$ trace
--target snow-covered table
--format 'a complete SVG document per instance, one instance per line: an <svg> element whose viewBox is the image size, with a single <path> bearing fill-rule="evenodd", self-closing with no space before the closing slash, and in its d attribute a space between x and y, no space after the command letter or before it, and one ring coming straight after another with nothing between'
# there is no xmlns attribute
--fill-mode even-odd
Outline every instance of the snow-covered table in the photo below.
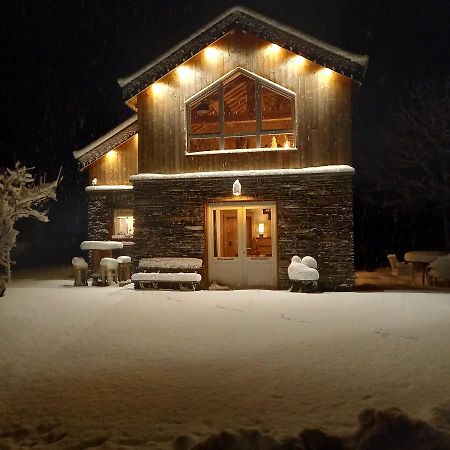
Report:
<svg viewBox="0 0 450 450"><path fill-rule="evenodd" d="M92 251L92 270L94 274L100 274L100 260L105 257L111 258L113 250L122 249L124 243L115 241L83 241L80 246L81 250L88 251Z"/></svg>
<svg viewBox="0 0 450 450"><path fill-rule="evenodd" d="M413 264L414 269L422 273L422 284L425 285L426 275L426 269L429 263L433 261L439 256L445 255L447 252L439 251L411 251L405 253L404 258L405 261Z"/></svg>

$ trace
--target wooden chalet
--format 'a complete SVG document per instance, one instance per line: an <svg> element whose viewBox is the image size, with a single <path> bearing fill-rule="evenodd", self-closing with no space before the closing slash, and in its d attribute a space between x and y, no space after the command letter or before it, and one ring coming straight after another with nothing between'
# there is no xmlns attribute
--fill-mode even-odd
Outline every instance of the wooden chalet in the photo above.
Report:
<svg viewBox="0 0 450 450"><path fill-rule="evenodd" d="M236 288L288 288L287 268L293 255L310 255L317 258L322 286L326 289L350 289L353 285L353 176L351 142L352 91L361 83L367 60L331 46L246 9L233 8L135 74L120 80L125 102L136 113L130 119L88 146L73 153L81 170L89 172L90 185L86 188L89 218L89 240L117 239L130 243L134 260L150 257L190 257L203 259L206 286L214 282Z"/></svg>

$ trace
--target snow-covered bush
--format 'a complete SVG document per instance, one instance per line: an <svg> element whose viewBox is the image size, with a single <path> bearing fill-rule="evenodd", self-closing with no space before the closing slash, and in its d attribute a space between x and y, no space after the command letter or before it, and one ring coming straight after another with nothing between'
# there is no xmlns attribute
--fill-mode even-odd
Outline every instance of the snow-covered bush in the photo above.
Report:
<svg viewBox="0 0 450 450"><path fill-rule="evenodd" d="M14 170L10 169L6 169L3 173L0 173L0 276L4 276L9 280L11 276L11 252L16 243L18 232L14 227L17 220L23 218L33 218L43 222L48 222L47 210L43 210L42 208L48 199L56 200L56 188L60 178L53 182L47 183L42 180L36 182L30 172L31 169L24 166L17 162Z"/></svg>
<svg viewBox="0 0 450 450"><path fill-rule="evenodd" d="M296 293L301 288L303 292L313 292L317 290L317 282L319 279L319 273L317 269L317 263L315 259L309 256L305 256L302 260L298 255L292 256L291 262L288 268L288 274L289 278L292 282L291 291Z"/></svg>

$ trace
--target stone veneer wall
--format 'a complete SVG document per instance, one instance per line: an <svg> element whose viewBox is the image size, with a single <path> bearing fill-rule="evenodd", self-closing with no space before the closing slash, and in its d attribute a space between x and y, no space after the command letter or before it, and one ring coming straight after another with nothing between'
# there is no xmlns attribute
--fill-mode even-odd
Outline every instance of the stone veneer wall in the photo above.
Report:
<svg viewBox="0 0 450 450"><path fill-rule="evenodd" d="M291 257L296 254L301 256L310 255L316 258L319 266L321 285L322 289L351 289L353 285L354 259L353 244L353 211L352 174L345 173L255 176L240 177L242 196L237 199L230 196L235 177L181 178L154 179L134 182L135 258L166 256L202 258L207 267L205 251L206 242L204 233L205 223L205 204L209 202L232 201L273 201L277 203L278 257L278 270L279 288L289 288L287 270ZM90 224L93 231L97 226Z"/></svg>
<svg viewBox="0 0 450 450"><path fill-rule="evenodd" d="M107 190L103 191L87 191L88 217L88 240L101 240L99 241L109 240L111 232L110 228L112 220L113 209L133 209L133 194L132 190L120 191ZM128 255L133 257L133 250L134 246L125 246L120 252L121 255Z"/></svg>

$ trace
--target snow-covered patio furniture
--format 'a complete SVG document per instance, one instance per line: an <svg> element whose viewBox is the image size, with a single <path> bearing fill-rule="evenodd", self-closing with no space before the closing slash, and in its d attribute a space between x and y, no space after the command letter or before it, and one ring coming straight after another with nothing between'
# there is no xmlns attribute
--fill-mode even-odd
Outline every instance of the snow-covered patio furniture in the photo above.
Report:
<svg viewBox="0 0 450 450"><path fill-rule="evenodd" d="M140 272L132 275L131 280L134 284L135 289L140 289L151 288L156 289L160 288L173 289L184 289L188 288L194 291L196 290L202 278L200 274L191 272L168 273L158 272Z"/></svg>
<svg viewBox="0 0 450 450"><path fill-rule="evenodd" d="M292 282L292 285L290 289L291 292L299 292L308 293L317 292L319 276L319 273L317 269L317 262L312 256L305 256L302 260L298 255L292 256L291 262L288 268L288 274L289 278Z"/></svg>
<svg viewBox="0 0 450 450"><path fill-rule="evenodd" d="M388 254L387 257L389 261L391 268L391 272L394 277L411 276L411 280L414 285L415 283L415 270L412 264L404 262L400 262L395 254Z"/></svg>
<svg viewBox="0 0 450 450"><path fill-rule="evenodd" d="M74 286L88 286L87 280L88 276L88 265L84 258L80 257L74 257L72 260L73 269L74 273Z"/></svg>
<svg viewBox="0 0 450 450"><path fill-rule="evenodd" d="M92 278L92 284L97 285L99 280L101 276L100 265L100 260L105 257L112 258L114 250L123 249L123 243L115 241L83 241L80 246L81 250L87 251L91 251L91 269L92 273L90 275Z"/></svg>
<svg viewBox="0 0 450 450"><path fill-rule="evenodd" d="M442 284L450 287L450 254L438 257L428 265L428 277L432 286L438 286Z"/></svg>
<svg viewBox="0 0 450 450"><path fill-rule="evenodd" d="M425 285L426 280L427 268L428 264L434 261L437 257L442 256L446 254L446 252L440 251L410 251L405 253L404 260L412 265L415 271L421 272L422 276L422 284Z"/></svg>
<svg viewBox="0 0 450 450"><path fill-rule="evenodd" d="M105 257L101 259L100 263L101 275L101 282L102 286L110 285L118 283L118 263L117 259Z"/></svg>
<svg viewBox="0 0 450 450"><path fill-rule="evenodd" d="M127 256L120 256L117 258L118 264L118 277L119 285L122 285L127 284L131 282L131 265L132 267L131 257Z"/></svg>
<svg viewBox="0 0 450 450"><path fill-rule="evenodd" d="M150 272L158 271L171 272L180 272L187 271L196 272L201 270L203 263L202 259L198 258L178 257L156 257L154 258L144 258L139 261L139 269L145 272L149 271Z"/></svg>
<svg viewBox="0 0 450 450"><path fill-rule="evenodd" d="M201 258L179 257L156 257L152 258L144 258L139 261L138 268L140 272L149 273L173 273L177 274L181 273L196 274L200 275L200 282L203 277L203 262Z"/></svg>

